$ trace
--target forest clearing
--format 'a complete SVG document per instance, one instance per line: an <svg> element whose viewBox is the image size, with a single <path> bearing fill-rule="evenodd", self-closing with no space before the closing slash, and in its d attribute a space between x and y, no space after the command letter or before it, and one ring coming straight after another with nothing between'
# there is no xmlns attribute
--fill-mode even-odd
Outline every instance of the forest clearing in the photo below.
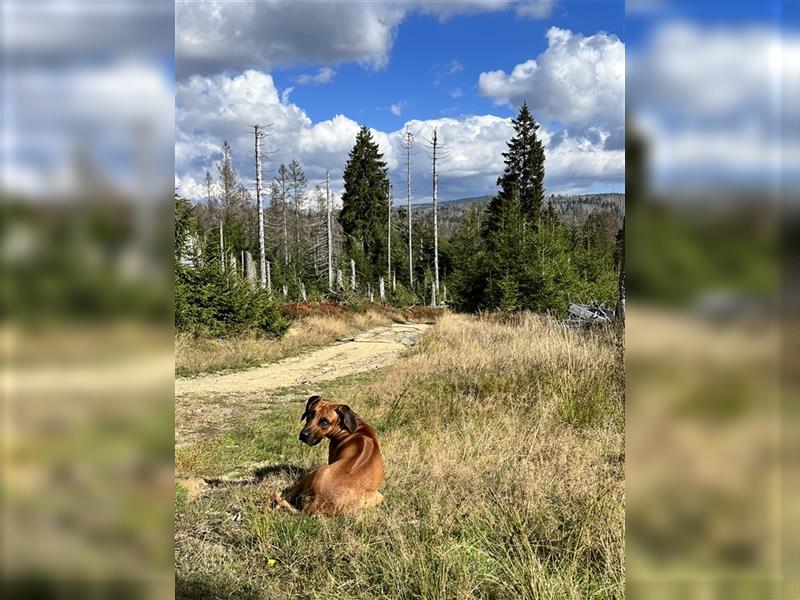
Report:
<svg viewBox="0 0 800 600"><path fill-rule="evenodd" d="M343 170L339 200L331 196L330 171L312 193L301 162L280 163L269 186L262 179L262 144L269 134L253 124L255 195L240 182L228 142L223 142L217 182L206 170L204 199L175 198L176 442L176 589L178 598L343 598L507 599L620 598L624 596L624 382L622 360L624 308L624 196L564 197L545 194L545 148L539 125L524 101L511 125L497 192L488 200L450 206L440 229L440 176L452 156L437 126L419 135L405 129L405 206L396 205L389 166L376 134L366 125L359 127ZM348 408L350 435L361 428L352 411L375 431L383 456L382 505L351 516L289 515L272 508L273 497L328 460L327 442L311 449L297 439L308 398L317 395ZM430 211L413 210L410 168L415 136L430 161ZM604 306L604 324L568 326L563 320L574 303Z"/></svg>
<svg viewBox="0 0 800 600"><path fill-rule="evenodd" d="M551 598L622 597L624 588L624 415L622 357L618 330L571 330L551 319L526 312L503 317L444 314L411 345L369 371L343 370L341 378L311 373L307 384L288 378L285 388L270 384L269 374L285 371L285 361L243 372L176 381L176 436L176 581L178 597L297 598ZM378 431L387 472L381 490L386 504L356 517L291 516L271 509L269 498L311 468L326 462L326 444L311 449L296 440L305 399L314 392L348 404ZM336 344L288 359L291 366L323 353L334 359ZM241 388L235 382L249 372L263 374L264 384ZM372 329L356 341L407 327L402 325Z"/></svg>

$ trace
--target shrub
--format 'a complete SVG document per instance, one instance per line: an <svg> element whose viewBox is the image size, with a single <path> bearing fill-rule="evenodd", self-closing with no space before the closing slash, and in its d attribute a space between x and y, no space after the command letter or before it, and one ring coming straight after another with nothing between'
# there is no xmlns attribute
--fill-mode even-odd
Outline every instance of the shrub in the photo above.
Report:
<svg viewBox="0 0 800 600"><path fill-rule="evenodd" d="M253 332L276 336L281 335L289 325L281 315L277 305L263 290L255 289L245 280L236 274L223 272L217 265L201 265L194 267L179 265L176 269L175 294L175 324L178 331L215 337L225 337Z"/></svg>

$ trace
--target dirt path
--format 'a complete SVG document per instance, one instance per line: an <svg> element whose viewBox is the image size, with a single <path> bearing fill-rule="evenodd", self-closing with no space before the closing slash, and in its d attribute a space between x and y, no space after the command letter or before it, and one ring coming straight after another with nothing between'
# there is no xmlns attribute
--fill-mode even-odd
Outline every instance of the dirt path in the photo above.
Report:
<svg viewBox="0 0 800 600"><path fill-rule="evenodd" d="M175 396L220 394L231 393L246 394L326 381L384 366L395 360L401 351L415 343L420 336L429 326L425 324L395 324L388 326L375 328L347 340L300 355L246 370L223 374L213 374L196 377L176 379Z"/></svg>
<svg viewBox="0 0 800 600"><path fill-rule="evenodd" d="M426 324L393 324L372 329L349 339L293 357L245 370L222 374L214 374L175 379L175 421L176 447L191 444L221 433L232 419L254 416L276 404L299 400L305 395L318 392L317 384L386 366L395 361L403 350L413 345L430 326Z"/></svg>

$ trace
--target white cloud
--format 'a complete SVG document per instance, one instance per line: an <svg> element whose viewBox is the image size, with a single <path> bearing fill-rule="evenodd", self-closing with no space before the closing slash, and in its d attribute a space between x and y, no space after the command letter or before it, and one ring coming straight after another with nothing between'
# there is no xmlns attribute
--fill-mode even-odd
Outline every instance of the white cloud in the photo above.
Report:
<svg viewBox="0 0 800 600"><path fill-rule="evenodd" d="M342 189L341 174L360 125L343 114L315 124L299 106L285 101L270 75L256 71L248 71L238 76L193 77L177 86L176 184L184 195L195 198L202 197L202 181L206 168L216 176L215 166L223 139L232 145L234 163L244 182L252 188L252 135L247 128L248 123L272 123L267 147L276 149L278 153L265 164L265 171L296 157L302 163L312 185L323 178L326 170L330 170L333 192L338 195ZM406 124L417 135L413 159L413 193L416 200L430 197L430 166L424 144L436 126L447 153L440 166L440 189L444 199L491 193L496 189L496 180L503 167L502 153L512 132L510 119L491 115L477 115L468 117L410 121L395 131L372 131L393 177L397 176L395 189L404 189L402 165L404 154L401 141ZM603 138L557 136L542 128L542 137L547 146L546 181L548 192L586 187L597 181L612 181L621 185L624 169L624 153L605 149Z"/></svg>
<svg viewBox="0 0 800 600"><path fill-rule="evenodd" d="M409 13L432 14L442 22L459 15L514 9L521 18L543 18L549 16L554 2L546 0L519 3L508 0L457 0L445 2L432 2L401 0L378 2L304 2L290 1L250 2L228 2L218 0L207 2L182 2L176 4L175 23L175 41L178 77L183 78L196 74L206 75L228 71L239 71L250 68L270 70L276 66L313 63L336 64L353 60L371 68L383 68L387 63L399 26Z"/></svg>
<svg viewBox="0 0 800 600"><path fill-rule="evenodd" d="M402 111L403 104L402 102L398 102L391 105L389 109L391 113L395 115L396 116L400 116Z"/></svg>
<svg viewBox="0 0 800 600"><path fill-rule="evenodd" d="M548 48L535 59L531 59L515 66L510 74L500 70L481 73L479 77L479 91L499 104L521 105L526 100L538 121L559 121L577 132L592 126L599 126L612 133L616 145L621 148L625 93L625 46L617 36L601 32L588 37L552 26L547 32Z"/></svg>
<svg viewBox="0 0 800 600"><path fill-rule="evenodd" d="M296 77L295 80L298 84L304 85L311 84L317 85L331 83L337 71L329 67L323 67L318 70L317 75L310 75L306 74Z"/></svg>
<svg viewBox="0 0 800 600"><path fill-rule="evenodd" d="M176 4L176 44L178 76L182 78L194 74L207 74L255 68L268 70L277 65L316 63L334 64L347 61L356 61L373 68L380 68L387 63L396 28L406 14L402 5L385 3L254 2L250 3L217 1L205 3L188 2Z"/></svg>

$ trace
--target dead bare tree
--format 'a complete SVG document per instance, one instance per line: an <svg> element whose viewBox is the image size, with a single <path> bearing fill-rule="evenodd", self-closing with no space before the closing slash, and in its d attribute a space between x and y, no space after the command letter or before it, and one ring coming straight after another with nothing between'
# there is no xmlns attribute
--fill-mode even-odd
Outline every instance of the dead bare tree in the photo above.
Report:
<svg viewBox="0 0 800 600"><path fill-rule="evenodd" d="M329 173L326 169L326 219L327 241L327 257L328 279L328 287L329 291L333 291L333 265L332 234L331 217L332 211L330 193L330 182Z"/></svg>
<svg viewBox="0 0 800 600"><path fill-rule="evenodd" d="M390 182L389 187L388 218L387 229L388 240L387 241L387 277L391 278L392 269L391 258L392 251L391 240L392 225L391 218L393 203L392 187Z"/></svg>
<svg viewBox="0 0 800 600"><path fill-rule="evenodd" d="M255 171L256 179L255 183L256 193L256 200L258 215L259 258L261 289L267 290L271 292L270 286L268 282L266 260L265 243L265 225L262 189L261 161L262 157L261 150L261 141L267 136L263 131L264 125L254 124L250 126L253 130L255 142Z"/></svg>
<svg viewBox="0 0 800 600"><path fill-rule="evenodd" d="M433 134L431 139L426 141L429 149L429 154L432 160L432 196L433 230L434 254L434 289L438 293L440 284L439 271L438 232L438 183L437 162L447 157L447 148L439 142L437 128L434 128Z"/></svg>
<svg viewBox="0 0 800 600"><path fill-rule="evenodd" d="M411 192L411 150L414 145L414 135L407 127L401 142L402 147L406 150L406 177L407 207L408 231L408 253L409 275L409 286L413 288L413 267L412 232Z"/></svg>

